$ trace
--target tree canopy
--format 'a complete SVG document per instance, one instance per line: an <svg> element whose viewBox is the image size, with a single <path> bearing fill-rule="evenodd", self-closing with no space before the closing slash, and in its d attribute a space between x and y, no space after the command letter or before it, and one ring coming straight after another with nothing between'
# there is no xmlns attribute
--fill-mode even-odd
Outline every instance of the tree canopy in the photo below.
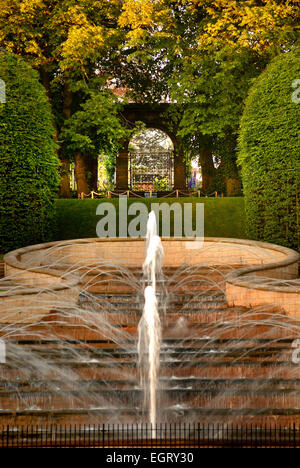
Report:
<svg viewBox="0 0 300 468"><path fill-rule="evenodd" d="M212 160L212 152L222 159L222 172L231 177L238 177L236 162L236 139L246 96L254 78L259 75L274 56L285 53L296 46L299 39L299 1L259 0L173 0L39 0L3 0L0 12L0 46L23 57L38 70L54 110L63 176L68 172L68 160L94 157L102 144L109 153L114 152L121 134L126 125L118 111L120 104L112 93L111 84L126 89L126 98L138 102L177 102L180 108L176 107L174 117L179 121L179 132L188 153L195 154L202 150ZM93 112L93 106L98 109L99 115ZM106 125L101 126L101 114ZM92 124L87 128L88 119ZM207 152L207 144L212 151Z"/></svg>

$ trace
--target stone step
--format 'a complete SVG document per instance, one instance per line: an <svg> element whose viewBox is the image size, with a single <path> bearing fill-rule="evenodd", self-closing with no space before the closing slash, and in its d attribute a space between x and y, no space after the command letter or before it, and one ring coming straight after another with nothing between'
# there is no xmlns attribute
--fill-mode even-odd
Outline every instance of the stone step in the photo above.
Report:
<svg viewBox="0 0 300 468"><path fill-rule="evenodd" d="M279 327L276 323L267 325L252 325L246 319L244 323L238 319L232 322L224 320L219 320L214 323L207 321L200 323L189 323L184 321L174 322L172 326L168 325L164 326L163 331L163 341L178 340L216 340L264 339L275 340L286 339L291 340L291 344L297 337L297 327L291 324L291 327ZM99 327L93 326L85 326L82 324L67 323L63 325L52 324L51 322L45 325L36 325L26 329L26 341L72 341L79 341L93 343L109 342L116 346L123 343L128 343L138 338L137 331L137 325L132 323L116 324L113 326L104 322L99 322ZM22 329L16 330L12 327L10 330L5 330L4 339L9 331L10 340L20 340L24 339L24 333Z"/></svg>
<svg viewBox="0 0 300 468"><path fill-rule="evenodd" d="M82 408L84 404L86 408L99 407L126 407L134 409L143 408L144 394L142 390L135 389L125 390L115 390L108 388L107 390L87 391L79 391L73 390L63 391L59 390L53 391L44 390L42 391L0 392L0 408L3 410L7 409L14 410L26 409L36 407L44 410L68 408ZM225 408L238 409L244 407L255 409L255 410L269 408L286 409L297 408L299 401L299 390L281 391L259 389L252 391L240 390L236 392L213 390L208 391L190 390L170 389L157 392L158 409L181 405L185 407L196 408L215 409Z"/></svg>
<svg viewBox="0 0 300 468"><path fill-rule="evenodd" d="M213 349L204 350L179 352L171 352L167 354L160 353L160 365L176 365L181 366L188 362L193 366L199 365L204 358L209 366L212 360L222 360L228 364L233 360L240 362L253 361L260 363L265 363L273 362L275 366L278 361L283 362L292 360L292 350L273 349L271 350L253 350L245 349L229 350ZM36 350L33 352L28 352L26 358L28 361L36 359L40 359L42 365L59 365L61 361L66 362L68 359L68 368L73 362L77 363L83 361L91 362L94 360L100 360L104 365L108 361L113 365L123 366L130 362L130 366L137 362L138 357L136 352L104 352L93 352L85 353L77 351L59 351L54 350L46 352L43 350ZM11 358L7 352L6 365L12 365L16 362L21 362L22 359Z"/></svg>
<svg viewBox="0 0 300 468"><path fill-rule="evenodd" d="M263 365L257 362L235 362L228 366L228 363L218 361L213 364L204 362L194 367L188 364L180 366L160 366L160 378L176 380L181 379L238 379L271 379L275 378L282 379L300 378L299 366L286 362L271 363L266 363ZM69 383L73 384L75 381L84 379L92 381L96 379L113 380L135 380L139 379L139 370L135 363L121 366L117 365L113 366L108 363L101 363L96 360L90 360L90 362L83 362L70 364L61 362L59 365L48 365L45 369L42 380L48 379L52 380L54 379L59 380L66 378ZM36 381L37 379L41 379L41 372L38 365L26 367L16 363L13 365L0 366L0 380L9 380L12 382L28 380Z"/></svg>
<svg viewBox="0 0 300 468"><path fill-rule="evenodd" d="M188 292L180 294L165 292L161 294L157 294L158 298L162 297L168 299L168 303L172 304L176 302L180 303L188 301L190 302L202 300L209 301L214 300L220 298L224 298L224 293L221 291L217 291L211 294L204 292L199 292L197 295L193 292ZM92 295L85 292L81 292L82 298L89 298L93 300L105 301L114 303L119 304L125 303L140 304L141 298L142 300L144 296L142 291L135 295L129 294L104 294Z"/></svg>
<svg viewBox="0 0 300 468"><path fill-rule="evenodd" d="M160 373L163 375L173 374L178 376L185 375L194 375L201 376L200 369L205 369L214 368L223 369L230 366L233 372L242 368L246 367L254 369L268 368L270 376L272 372L276 375L279 368L283 368L290 371L296 378L299 374L299 370L297 373L296 365L286 356L277 355L267 358L264 356L257 357L257 356L252 357L245 354L244 356L215 356L213 352L210 356L204 355L191 360L186 356L175 358L172 357L162 360L160 364ZM75 371L82 369L118 369L123 376L130 375L130 369L138 369L137 361L130 357L117 359L105 358L83 357L71 359L54 358L49 362L45 359L40 358L39 365L44 366L54 373L63 372L62 369L68 370L73 369ZM5 370L14 369L22 363L22 359L18 360L13 360L7 359L5 366ZM31 366L34 367L34 359ZM30 373L31 365L28 370ZM24 370L26 373L26 365Z"/></svg>
<svg viewBox="0 0 300 468"><path fill-rule="evenodd" d="M250 425L253 430L253 437L255 437L255 427L266 427L270 428L281 427L292 427L294 423L300 416L300 411L298 407L285 409L272 407L255 409L246 407L237 409L227 408L190 408L184 405L177 404L171 407L163 408L159 411L157 424L172 423L180 424L184 421L188 421L186 428L186 435L188 430L188 424L192 425L200 423L203 427L208 424L238 424L241 426ZM55 421L56 424L67 424L71 420L73 425L83 425L100 424L110 424L111 427L123 424L136 424L145 421L145 412L139 408L93 407L88 409L84 408L73 409L69 408L41 410L36 408L21 410L0 410L0 422L4 427L11 421L16 426L27 426L29 419L32 426L45 425L50 421ZM120 433L120 440L122 436Z"/></svg>
<svg viewBox="0 0 300 468"><path fill-rule="evenodd" d="M163 340L163 345L170 346L184 347L189 346L197 347L214 344L215 345L236 345L243 344L244 347L249 347L261 345L267 346L268 345L274 346L274 344L290 346L294 342L294 337L281 338L277 338L275 342L273 338L260 338L256 337L250 338L236 338L228 339L224 338L198 337L192 337L190 338L167 338ZM29 345L32 346L38 345L47 346L54 346L61 345L59 346L80 345L84 346L89 345L101 345L110 347L114 345L112 349L116 349L116 347L126 348L131 346L132 347L136 345L136 340L132 338L118 343L114 343L110 340L79 340L43 339L27 339L20 338L13 340L8 340L7 343L16 345L25 346Z"/></svg>
<svg viewBox="0 0 300 468"><path fill-rule="evenodd" d="M168 311L182 311L191 312L200 310L205 309L213 309L224 308L226 305L226 300L219 298L215 300L190 301L189 302L182 300L182 302L173 302L166 305L158 303L159 310L164 308ZM130 312L141 313L143 309L143 300L136 304L132 303L122 303L118 304L117 302L114 303L105 301L101 302L100 301L95 304L91 303L90 305L93 309L86 306L84 310L93 310L96 312L100 311L112 313L119 312L126 313Z"/></svg>
<svg viewBox="0 0 300 468"><path fill-rule="evenodd" d="M210 379L198 378L179 378L174 376L172 377L160 377L158 385L161 391L174 389L185 390L196 390L200 392L219 391L227 391L236 393L238 390L249 392L263 391L270 392L285 392L299 391L300 387L300 378L286 379L271 378L267 379L261 378L256 379L244 378L221 379L221 378ZM115 390L123 389L127 391L139 388L140 382L138 378L124 379L120 378L107 380L103 379L97 379L91 380L87 379L76 380L76 382L69 382L68 379L62 380L44 379L17 380L13 382L6 379L0 380L0 391L2 395L6 392L21 394L24 392L35 391L33 392L52 391L57 388L61 391L70 391L74 390L91 392L110 389Z"/></svg>

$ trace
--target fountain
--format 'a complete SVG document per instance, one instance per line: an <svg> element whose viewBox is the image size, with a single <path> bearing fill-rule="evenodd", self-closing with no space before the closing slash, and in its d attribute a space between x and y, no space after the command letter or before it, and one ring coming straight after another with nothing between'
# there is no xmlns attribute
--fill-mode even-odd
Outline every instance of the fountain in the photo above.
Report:
<svg viewBox="0 0 300 468"><path fill-rule="evenodd" d="M154 427L156 423L156 400L158 379L158 375L160 360L160 350L162 334L160 317L158 312L157 291L157 282L156 275L161 274L163 251L160 237L157 234L156 220L155 213L151 210L147 226L147 235L146 239L147 251L143 269L146 281L151 284L145 287L144 294L145 302L142 316L138 325L138 346L139 366L141 374L141 384L145 394L145 403L147 407L147 399L149 399L149 410L150 424Z"/></svg>
<svg viewBox="0 0 300 468"><path fill-rule="evenodd" d="M160 239L157 235L154 216L150 213L145 250L145 239L87 239L30 246L5 256L6 277L0 281L0 337L6 346L5 362L0 361L0 425L98 424L149 423L154 426L164 423L204 423L270 425L299 423L300 367L292 361L293 344L299 336L299 304L298 255L291 250L269 244L235 239L205 239L201 252L186 248L186 239Z"/></svg>

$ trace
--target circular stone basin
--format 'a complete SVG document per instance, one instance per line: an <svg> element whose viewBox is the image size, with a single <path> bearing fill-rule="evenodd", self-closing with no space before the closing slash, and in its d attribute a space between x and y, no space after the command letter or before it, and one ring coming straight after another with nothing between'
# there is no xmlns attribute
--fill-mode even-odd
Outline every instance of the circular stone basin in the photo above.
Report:
<svg viewBox="0 0 300 468"><path fill-rule="evenodd" d="M43 271L40 275L26 264L18 268L5 267L5 278L0 279L0 323L11 324L21 323L23 324L34 323L40 321L51 311L59 307L76 304L78 300L80 290L78 286L78 280L75 276L64 278L60 273L53 271L48 275ZM13 257L19 265L19 254L14 257L14 252L7 254L8 258Z"/></svg>
<svg viewBox="0 0 300 468"><path fill-rule="evenodd" d="M162 238L164 253L163 267L179 268L183 265L199 265L219 268L231 266L233 270L226 276L226 299L229 306L235 305L249 307L264 305L275 305L283 309L287 314L296 315L300 314L300 282L298 278L298 270L299 254L293 250L272 244L247 240L223 238L205 238L203 242L178 238ZM14 295L19 312L17 316L21 317L22 300L29 299L36 309L36 313L30 313L28 302L22 318L30 321L45 314L56 305L55 297L60 303L66 300L76 301L78 297L79 268L93 269L91 268L105 269L105 264L129 268L141 268L144 261L146 252L145 239L119 238L108 238L104 239L94 238L55 242L26 247L9 253L4 256L5 276L24 287L16 294L11 291L0 293L1 297L5 299L5 307L9 307L9 301ZM38 304L34 302L34 297L42 298L43 294L45 301L41 311ZM5 316L5 308L1 307L1 316Z"/></svg>

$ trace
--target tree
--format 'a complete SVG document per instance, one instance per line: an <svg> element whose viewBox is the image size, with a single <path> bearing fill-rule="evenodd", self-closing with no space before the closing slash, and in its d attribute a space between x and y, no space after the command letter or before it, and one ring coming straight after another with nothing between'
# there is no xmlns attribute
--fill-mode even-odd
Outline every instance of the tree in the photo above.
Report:
<svg viewBox="0 0 300 468"><path fill-rule="evenodd" d="M133 0L124 0L122 12L119 19L119 24L130 28L127 36L131 46L153 44L158 44L167 40L173 43L179 53L182 49L194 48L197 44L201 50L216 49L222 49L224 45L261 51L269 47L282 50L284 44L298 41L298 28L300 15L299 6L299 0L292 1L270 0L249 0L245 1L233 0L215 0L211 1L203 0L161 0L154 2L150 0L137 1Z"/></svg>
<svg viewBox="0 0 300 468"><path fill-rule="evenodd" d="M121 140L128 138L131 132L122 124L118 115L120 105L113 101L107 91L100 90L92 90L88 88L84 91L87 95L85 100L81 104L79 110L73 113L66 123L60 135L63 152L71 160L75 153L77 187L78 193L88 193L92 190L97 191L97 175L98 157L100 153L104 153L106 160L106 165L110 172L115 169L110 168L113 154L117 153ZM89 175L86 169L90 167ZM93 167L94 162L95 170Z"/></svg>
<svg viewBox="0 0 300 468"><path fill-rule="evenodd" d="M179 127L181 137L187 144L200 148L206 161L203 165L211 172L215 148L203 146L208 141L218 148L218 157L222 157L222 167L226 169L228 186L239 177L236 161L236 147L231 144L236 140L239 122L244 106L244 101L253 78L257 77L274 56L290 49L298 41L299 1L259 0L236 1L216 0L209 2L205 0L125 0L121 2L117 0L4 0L0 13L0 46L22 56L39 71L55 115L58 142L65 125L69 128L68 119L83 108L88 94L80 92L83 83L88 89L94 89L95 76L102 78L101 92L112 81L117 86L126 87L130 99L137 102L159 102L163 100L177 102L184 116ZM59 151L62 173L61 193L67 196L70 154L65 143ZM79 149L72 157L87 165L90 159L81 155ZM112 93L105 95L112 108L114 101ZM204 176L211 181L211 174L204 172Z"/></svg>
<svg viewBox="0 0 300 468"><path fill-rule="evenodd" d="M286 53L274 59L254 84L246 101L246 105L241 122L239 141L239 162L242 168L242 174L246 203L247 223L249 235L253 238L281 244L299 249L299 214L300 146L299 134L300 128L300 105L295 97L297 91L293 87L300 75L300 56L298 51Z"/></svg>
<svg viewBox="0 0 300 468"><path fill-rule="evenodd" d="M86 93L80 93L83 82L88 89L90 81L94 82L95 74L102 77L107 76L111 59L118 49L119 37L123 32L115 26L120 12L120 3L116 0L108 1L80 0L76 2L69 0L3 0L0 12L0 46L23 57L35 68L39 71L41 81L45 88L52 107L55 118L56 130L56 140L61 142L61 134L69 118L80 109L86 98ZM69 176L70 164L70 152L64 152L67 148L66 144L57 150L61 161L61 184L60 193L64 196L70 196ZM80 154L79 148L72 156L73 159ZM112 108L113 100L112 96L110 100ZM83 167L84 175L87 170Z"/></svg>
<svg viewBox="0 0 300 468"><path fill-rule="evenodd" d="M184 140L186 146L199 151L205 186L212 187L215 176L213 156L222 159L222 171L228 194L236 192L239 187L239 173L236 162L237 153L236 142L240 120L244 107L244 101L252 82L263 70L269 61L276 55L292 47L298 41L299 2L266 0L233 1L217 0L211 2L182 0L153 2L149 0L143 1L139 8L133 8L134 0L125 0L119 23L130 28L127 37L133 60L147 60L147 51L151 62L156 55L160 57L161 69L169 71L164 93L169 95L171 100L181 104L183 112L179 133Z"/></svg>
<svg viewBox="0 0 300 468"><path fill-rule="evenodd" d="M0 105L0 251L5 252L26 245L52 240L55 210L54 203L59 181L58 174L58 166L59 162L56 155L56 146L53 139L54 129L50 105L47 100L45 90L39 82L37 73L22 59L14 55L0 51L0 75L6 85L6 102Z"/></svg>

